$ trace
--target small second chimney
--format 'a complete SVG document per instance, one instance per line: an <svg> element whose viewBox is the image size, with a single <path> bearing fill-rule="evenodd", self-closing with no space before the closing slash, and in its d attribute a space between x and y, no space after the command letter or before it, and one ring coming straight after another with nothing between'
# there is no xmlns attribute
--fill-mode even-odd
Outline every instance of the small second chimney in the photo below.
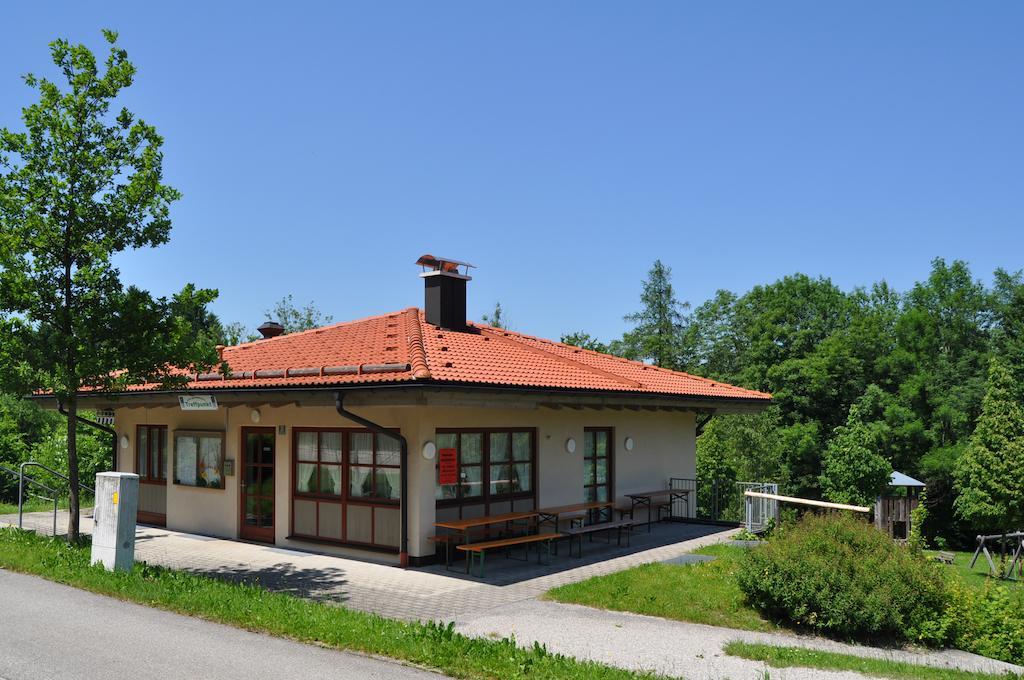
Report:
<svg viewBox="0 0 1024 680"><path fill-rule="evenodd" d="M263 339L268 339L282 335L285 330L282 324L274 321L267 321L256 329L263 335Z"/></svg>
<svg viewBox="0 0 1024 680"><path fill-rule="evenodd" d="M467 270L474 265L450 259L424 255L416 262L425 269L419 276L424 279L425 293L424 306L426 321L431 324L447 330L456 331L467 331L466 316L466 283L471 280ZM460 267L465 268L460 273Z"/></svg>

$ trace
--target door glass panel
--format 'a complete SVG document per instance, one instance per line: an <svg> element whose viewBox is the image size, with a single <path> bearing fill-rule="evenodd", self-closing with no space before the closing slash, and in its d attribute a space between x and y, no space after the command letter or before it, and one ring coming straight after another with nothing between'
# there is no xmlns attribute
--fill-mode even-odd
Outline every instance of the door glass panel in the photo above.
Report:
<svg viewBox="0 0 1024 680"><path fill-rule="evenodd" d="M595 433L595 446L596 456L603 457L607 456L607 451L608 437L607 432L602 431Z"/></svg>
<svg viewBox="0 0 1024 680"><path fill-rule="evenodd" d="M257 516L258 515L257 508L257 499L252 497L245 497L245 519L244 517L245 524L252 526L256 526L258 521Z"/></svg>
<svg viewBox="0 0 1024 680"><path fill-rule="evenodd" d="M316 478L317 468L316 464L300 463L297 465L296 478L296 488L299 493L314 493L317 491Z"/></svg>
<svg viewBox="0 0 1024 680"><path fill-rule="evenodd" d="M607 483L608 480L607 476L608 462L607 458L600 458L596 460L596 483L603 485Z"/></svg>
<svg viewBox="0 0 1024 680"><path fill-rule="evenodd" d="M584 436L584 448L583 450L584 456L593 456L595 448L594 439L594 433L590 431L585 431Z"/></svg>
<svg viewBox="0 0 1024 680"><path fill-rule="evenodd" d="M261 468L259 466L247 465L245 468L245 481L248 493L258 493L256 488L260 481L259 473Z"/></svg>
<svg viewBox="0 0 1024 680"><path fill-rule="evenodd" d="M261 494L272 498L274 489L274 466L264 466L261 468L262 476L262 484L260 490Z"/></svg>
<svg viewBox="0 0 1024 680"><path fill-rule="evenodd" d="M584 484L588 486L594 484L595 472L594 467L592 461L588 460L584 464Z"/></svg>
<svg viewBox="0 0 1024 680"><path fill-rule="evenodd" d="M586 487L584 490L584 498L585 502L593 502L596 497L595 487Z"/></svg>
<svg viewBox="0 0 1024 680"><path fill-rule="evenodd" d="M602 502L608 500L608 487L603 485L596 487L596 500Z"/></svg>
<svg viewBox="0 0 1024 680"><path fill-rule="evenodd" d="M274 435L265 434L260 436L261 461L263 465L274 465Z"/></svg>
<svg viewBox="0 0 1024 680"><path fill-rule="evenodd" d="M273 500L268 498L261 498L257 502L259 525L268 528L273 527Z"/></svg>

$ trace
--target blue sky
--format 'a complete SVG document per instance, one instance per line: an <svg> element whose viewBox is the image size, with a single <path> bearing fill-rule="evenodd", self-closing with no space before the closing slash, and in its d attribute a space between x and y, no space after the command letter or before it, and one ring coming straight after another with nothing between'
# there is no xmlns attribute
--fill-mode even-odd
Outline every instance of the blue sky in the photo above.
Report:
<svg viewBox="0 0 1024 680"><path fill-rule="evenodd" d="M932 257L963 258L987 281L993 269L1024 267L1024 69L1024 4L1013 2L830 3L680 2L141 3L47 2L9 4L0 49L0 125L19 127L18 113L33 95L18 77L28 71L49 74L46 43L59 35L103 50L100 27L116 28L140 74L122 101L166 136L166 179L185 194L174 207L172 243L157 250L127 254L118 260L125 280L168 295L189 281L221 290L215 312L255 327L273 302L289 292L342 320L423 304L414 260L425 251L478 264L470 287L470 317L478 318L500 300L515 329L547 337L582 328L607 340L626 329L621 315L636 310L641 280L656 257L671 265L680 297L698 304L720 287L740 291L797 271L828 276L845 289L884 278L901 289L926 276Z"/></svg>

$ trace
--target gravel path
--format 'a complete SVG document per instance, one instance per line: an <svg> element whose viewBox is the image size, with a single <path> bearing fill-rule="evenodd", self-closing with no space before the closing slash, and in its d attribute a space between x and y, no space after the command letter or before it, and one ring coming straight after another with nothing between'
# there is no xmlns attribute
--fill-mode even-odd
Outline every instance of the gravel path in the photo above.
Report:
<svg viewBox="0 0 1024 680"><path fill-rule="evenodd" d="M1024 672L1023 668L960 651L913 652L849 645L817 638L779 633L756 633L551 602L531 600L497 610L461 617L456 624L457 631L474 636L514 636L523 647L540 641L551 651L635 670L652 671L689 680L719 680L725 678L736 680L763 679L766 666L762 663L724 655L722 648L727 642L735 640L801 647L903 661L923 665L998 673L1008 671ZM864 676L854 673L792 668L788 669L770 669L770 677L797 680L820 678L863 680Z"/></svg>

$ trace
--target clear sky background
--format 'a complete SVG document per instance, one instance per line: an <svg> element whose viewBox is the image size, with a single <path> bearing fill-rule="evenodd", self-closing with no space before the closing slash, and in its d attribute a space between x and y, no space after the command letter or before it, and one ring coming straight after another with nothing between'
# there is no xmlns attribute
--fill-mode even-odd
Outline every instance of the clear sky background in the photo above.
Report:
<svg viewBox="0 0 1024 680"><path fill-rule="evenodd" d="M221 290L214 310L225 320L258 325L272 302L290 292L342 321L423 304L416 257L428 252L478 264L469 293L470 317L478 318L500 300L514 329L548 337L583 328L607 341L627 328L621 316L637 309L640 283L656 257L671 265L680 298L699 304L721 287L740 292L797 271L827 276L845 289L883 279L903 290L927 275L932 257L964 258L986 282L996 267L1024 267L1024 2L518 2L215 3L69 2L6 2L0 44L0 126L20 127L19 113L33 93L19 81L22 73L52 74L46 43L59 35L103 51L100 27L117 29L140 73L123 102L165 135L166 178L185 195L174 207L171 244L118 258L125 280L168 295L189 281Z"/></svg>

